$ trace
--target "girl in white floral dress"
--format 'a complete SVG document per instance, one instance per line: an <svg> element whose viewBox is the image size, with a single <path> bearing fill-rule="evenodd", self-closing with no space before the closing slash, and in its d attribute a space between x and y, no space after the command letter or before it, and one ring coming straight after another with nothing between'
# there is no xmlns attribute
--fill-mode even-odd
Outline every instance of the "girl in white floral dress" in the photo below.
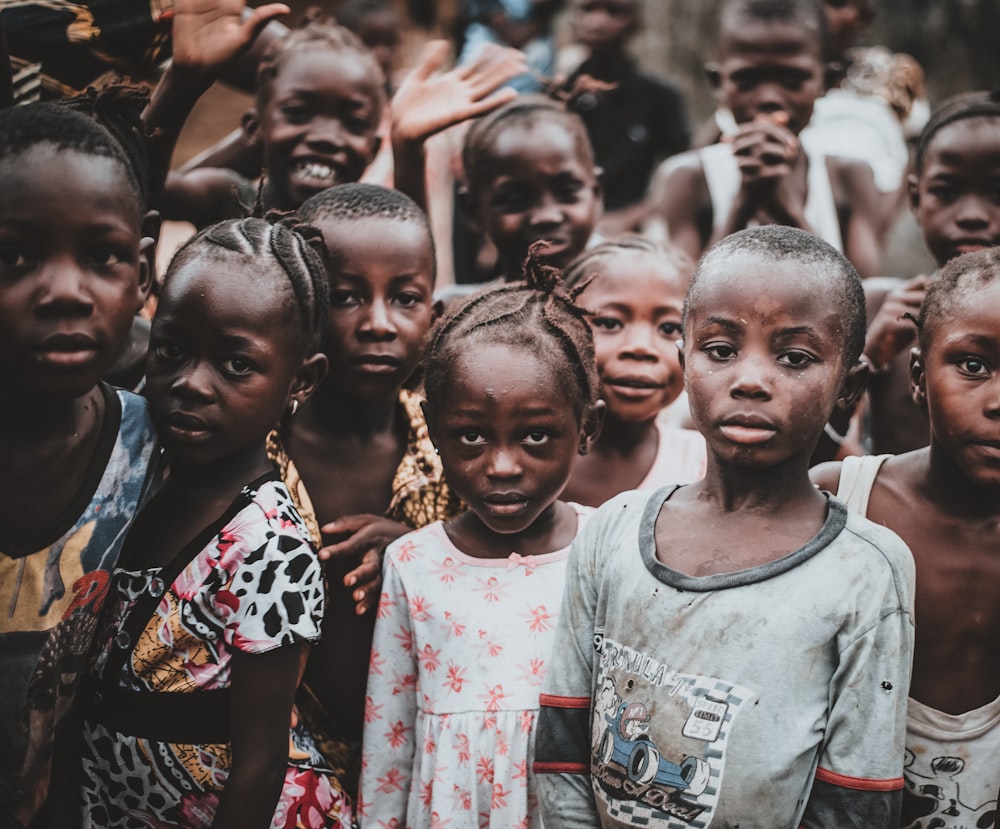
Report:
<svg viewBox="0 0 1000 829"><path fill-rule="evenodd" d="M513 283L473 297L452 311L434 331L425 364L426 419L450 486L469 510L448 523L437 522L401 538L388 547L369 676L359 816L363 827L496 827L540 827L531 768L539 694L560 606L569 547L586 518L587 508L558 501L577 455L586 452L599 428L604 405L600 401L590 328L579 308L557 287L555 275L531 261L528 283Z"/></svg>

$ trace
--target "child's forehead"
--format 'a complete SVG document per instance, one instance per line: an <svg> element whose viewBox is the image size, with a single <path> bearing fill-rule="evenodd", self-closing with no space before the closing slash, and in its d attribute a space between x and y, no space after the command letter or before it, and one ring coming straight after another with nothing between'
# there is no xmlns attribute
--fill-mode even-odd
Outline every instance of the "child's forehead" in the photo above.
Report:
<svg viewBox="0 0 1000 829"><path fill-rule="evenodd" d="M377 74L372 72L368 61L362 60L358 53L346 47L338 48L326 43L320 41L302 44L299 48L283 56L276 66L274 74L264 85L262 91L288 88L328 95L338 94L346 88L372 99L373 103L380 106L382 101L382 88Z"/></svg>
<svg viewBox="0 0 1000 829"><path fill-rule="evenodd" d="M798 57L804 55L814 55L821 61L823 49L822 35L818 27L803 19L763 20L734 12L724 16L720 24L717 46L719 59L736 56L750 59L757 57L763 58Z"/></svg>
<svg viewBox="0 0 1000 829"><path fill-rule="evenodd" d="M593 259L584 272L582 279L593 278L581 295L582 301L598 293L622 293L625 300L644 298L635 296L637 286L641 283L648 286L655 283L657 292L665 299L684 298L690 271L685 272L664 255L642 250L621 249L603 253Z"/></svg>

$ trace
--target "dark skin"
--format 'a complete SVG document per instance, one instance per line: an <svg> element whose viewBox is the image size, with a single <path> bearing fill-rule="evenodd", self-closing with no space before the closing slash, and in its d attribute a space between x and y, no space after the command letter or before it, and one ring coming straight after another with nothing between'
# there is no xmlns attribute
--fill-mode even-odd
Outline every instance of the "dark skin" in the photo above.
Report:
<svg viewBox="0 0 1000 829"><path fill-rule="evenodd" d="M1000 146L996 139L996 118L975 118L956 121L941 128L926 147L920 172L909 179L910 204L923 234L926 245L940 267L960 254L1000 244ZM922 275L905 282L901 280L874 285L867 291L869 327L864 351L874 365L885 369L873 377L870 390L873 450L877 453L901 453L926 446L929 432L926 414L912 404L908 379L911 347L915 344L916 330L911 318L917 315L927 287L933 276Z"/></svg>
<svg viewBox="0 0 1000 829"><path fill-rule="evenodd" d="M596 258L590 271L596 275L579 297L580 304L587 309L594 336L596 362L602 385L602 398L607 406L603 429L588 454L578 459L563 499L596 507L620 492L636 488L645 478L656 460L660 436L656 424L657 414L681 394L683 383L677 348L687 274L679 272L674 265L646 252L618 251Z"/></svg>
<svg viewBox="0 0 1000 829"><path fill-rule="evenodd" d="M653 182L654 208L669 228L671 241L695 259L720 238L752 224L781 224L812 230L804 213L807 194L808 161L796 137L811 118L813 102L825 91L825 69L818 32L798 22L769 23L726 18L721 23L718 61L707 66L721 104L731 109L740 127L737 133L729 137L742 179L741 190L718 232L714 228L713 206L699 156L692 154ZM878 196L870 168L863 164L830 157L826 160L845 253L863 277L877 274L880 264Z"/></svg>
<svg viewBox="0 0 1000 829"><path fill-rule="evenodd" d="M95 384L125 346L131 321L150 288L151 274L141 255L153 240L143 235L141 210L117 161L40 144L28 152L5 160L0 169L0 324L5 332L0 385L0 454L9 473L0 483L0 522L5 550L30 553L56 540L50 535L64 530L56 524L77 496L91 463L105 417L105 399ZM72 348L45 344L61 333L87 338L87 344Z"/></svg>
<svg viewBox="0 0 1000 829"><path fill-rule="evenodd" d="M304 402L326 371L324 355L303 356L306 344L287 324L290 296L278 267L260 270L263 277L252 298L244 293L246 260L233 257L203 265L193 261L172 274L161 296L153 326L147 376L151 411L170 463L169 478L148 507L123 551L121 565L131 569L166 566L184 546L226 511L245 485L273 469L263 444L267 434L292 401ZM260 654L232 653L230 724L232 763L212 827L268 826L282 786L288 751L288 725L306 644L294 644Z"/></svg>
<svg viewBox="0 0 1000 829"><path fill-rule="evenodd" d="M1000 339L994 309L992 323L974 328L960 321L946 335L939 321L929 340L927 358L918 353L912 359L910 378L914 402L930 415L930 446L890 458L879 469L872 490L866 517L895 531L910 547L916 566L915 610L917 619L911 697L946 713L960 714L989 703L1000 693L1000 668L995 657L1000 623L1000 560L996 553L1000 539L1000 513L997 496L1000 479L994 448L966 444L965 437L975 430L978 439L1000 441L1000 415L996 403L996 370ZM824 464L811 472L818 487L836 493L840 478L840 464ZM988 297L969 298L969 303L995 301L999 295L994 282ZM960 325L982 337L963 338Z"/></svg>
<svg viewBox="0 0 1000 829"><path fill-rule="evenodd" d="M836 407L850 406L862 391L866 368L860 364L844 369L843 343L835 313L829 311L834 298L827 274L805 273L799 263L737 255L708 272L691 303L682 354L694 420L709 444L706 479L679 490L663 505L655 527L657 557L668 567L693 576L709 576L757 567L797 550L822 527L827 513L826 499L809 483L808 463L824 423Z"/></svg>
<svg viewBox="0 0 1000 829"><path fill-rule="evenodd" d="M324 536L323 557L330 589L323 629L329 632L314 649L306 673L307 682L350 739L360 739L371 642L378 593L379 555L387 544L413 529L383 516L392 501L392 483L407 446L409 421L399 402L399 392L420 359L422 345L433 320L433 258L427 231L419 222L377 218L360 221L316 217L331 254L331 304L326 345L332 372L294 418L286 419L282 439L308 491Z"/></svg>

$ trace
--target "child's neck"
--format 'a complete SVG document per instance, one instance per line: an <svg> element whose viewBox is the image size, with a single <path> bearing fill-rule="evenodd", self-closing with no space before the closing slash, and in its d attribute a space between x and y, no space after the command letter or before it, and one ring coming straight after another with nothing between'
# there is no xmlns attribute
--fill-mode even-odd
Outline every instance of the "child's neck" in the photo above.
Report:
<svg viewBox="0 0 1000 829"><path fill-rule="evenodd" d="M587 69L589 74L596 78L601 80L617 76L624 66L632 62L624 43L616 46L598 51L591 51L587 58Z"/></svg>
<svg viewBox="0 0 1000 829"><path fill-rule="evenodd" d="M592 450L599 454L621 457L630 457L648 442L658 441L656 419L639 422L632 422L616 419L609 411L599 436L593 445Z"/></svg>
<svg viewBox="0 0 1000 829"><path fill-rule="evenodd" d="M948 514L965 518L981 518L1000 514L1000 490L977 485L966 476L951 456L932 439L931 445L927 448L914 453L920 465L921 477L919 486L924 496L930 501L939 505L942 511Z"/></svg>
<svg viewBox="0 0 1000 829"><path fill-rule="evenodd" d="M384 398L366 400L347 396L339 389L323 384L303 406L298 416L299 422L311 431L347 436L362 440L397 431L401 414L399 400L399 390L394 391L392 395Z"/></svg>
<svg viewBox="0 0 1000 829"><path fill-rule="evenodd" d="M474 558L495 559L507 558L513 553L523 556L535 556L549 554L565 548L571 544L577 533L577 516L574 509L562 501L555 501L544 510L528 528L516 533L498 533L489 528L471 510L445 525L445 531L454 545L461 551Z"/></svg>
<svg viewBox="0 0 1000 829"><path fill-rule="evenodd" d="M722 463L710 453L708 459L705 479L700 485L701 493L721 512L729 513L750 510L757 514L779 514L787 512L794 513L802 504L824 498L813 485L808 474L808 460L796 458L774 467L764 468L748 467Z"/></svg>

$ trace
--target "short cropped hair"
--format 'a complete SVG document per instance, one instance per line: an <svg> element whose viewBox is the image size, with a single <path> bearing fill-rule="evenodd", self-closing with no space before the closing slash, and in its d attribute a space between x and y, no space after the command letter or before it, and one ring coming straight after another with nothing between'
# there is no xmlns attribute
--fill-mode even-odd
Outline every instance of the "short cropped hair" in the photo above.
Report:
<svg viewBox="0 0 1000 829"><path fill-rule="evenodd" d="M1000 119L1000 89L990 92L980 91L961 94L946 99L933 113L918 137L914 157L914 172L918 177L922 172L927 152L934 137L941 129L961 120L977 118L989 118Z"/></svg>
<svg viewBox="0 0 1000 829"><path fill-rule="evenodd" d="M930 283L916 320L919 343L922 351L926 352L930 345L934 328L954 313L959 300L968 297L979 289L1000 277L1000 248L993 247L964 254L949 261L941 271L938 277Z"/></svg>
<svg viewBox="0 0 1000 829"><path fill-rule="evenodd" d="M739 254L746 254L768 260L789 260L800 263L812 269L825 271L837 288L839 309L843 322L842 332L845 370L857 363L863 351L866 333L866 304L860 276L852 264L830 244L818 237L801 229L779 225L768 225L743 230L724 238L708 250L701 259L692 277L684 307L682 327L686 332L690 306L699 298L700 288L706 274L714 270L720 262Z"/></svg>
<svg viewBox="0 0 1000 829"><path fill-rule="evenodd" d="M821 0L724 0L720 8L719 15L720 29L732 21L749 20L767 23L788 23L799 24L816 32L823 56L829 56L830 44L827 18Z"/></svg>

